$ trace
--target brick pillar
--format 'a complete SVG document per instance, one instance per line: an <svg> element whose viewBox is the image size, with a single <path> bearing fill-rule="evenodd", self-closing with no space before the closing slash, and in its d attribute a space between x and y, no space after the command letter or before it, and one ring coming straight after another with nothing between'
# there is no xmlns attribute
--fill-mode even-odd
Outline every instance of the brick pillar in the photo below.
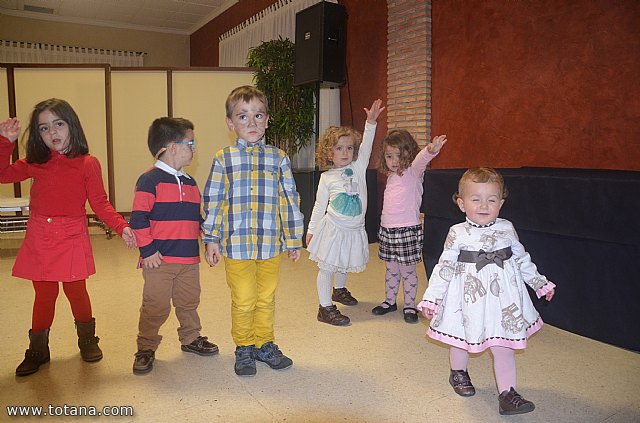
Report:
<svg viewBox="0 0 640 423"><path fill-rule="evenodd" d="M421 146L430 140L431 136L431 1L417 0L387 0L388 16L387 42L388 46L387 71L387 88L388 94L387 105L388 129L406 129L411 133Z"/></svg>

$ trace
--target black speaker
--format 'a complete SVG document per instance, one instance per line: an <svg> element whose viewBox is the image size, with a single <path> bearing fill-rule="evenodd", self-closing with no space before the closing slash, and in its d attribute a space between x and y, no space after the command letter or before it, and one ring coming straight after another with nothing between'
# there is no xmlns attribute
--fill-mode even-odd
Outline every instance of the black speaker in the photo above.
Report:
<svg viewBox="0 0 640 423"><path fill-rule="evenodd" d="M319 83L323 87L337 87L345 84L345 42L347 13L343 5L323 1L296 13L295 48L295 68L294 85L298 86L313 83Z"/></svg>

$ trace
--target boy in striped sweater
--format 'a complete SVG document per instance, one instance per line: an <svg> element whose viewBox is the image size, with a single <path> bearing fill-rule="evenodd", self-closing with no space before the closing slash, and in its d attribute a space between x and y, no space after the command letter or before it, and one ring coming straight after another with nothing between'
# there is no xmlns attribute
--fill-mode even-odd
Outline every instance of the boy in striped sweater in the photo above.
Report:
<svg viewBox="0 0 640 423"><path fill-rule="evenodd" d="M137 340L138 351L135 355L133 374L145 374L152 370L155 352L162 338L157 332L170 315L172 301L179 323L178 333L182 351L208 356L218 353L218 347L200 335L201 325L197 309L200 299L199 264L200 260L198 239L202 219L200 209L201 196L195 180L185 173L183 168L191 163L195 149L193 124L186 119L162 117L155 120L149 128L148 139L149 150L156 160L154 167L141 175L137 181L130 223L136 237L140 252L139 266L143 269L144 285Z"/></svg>

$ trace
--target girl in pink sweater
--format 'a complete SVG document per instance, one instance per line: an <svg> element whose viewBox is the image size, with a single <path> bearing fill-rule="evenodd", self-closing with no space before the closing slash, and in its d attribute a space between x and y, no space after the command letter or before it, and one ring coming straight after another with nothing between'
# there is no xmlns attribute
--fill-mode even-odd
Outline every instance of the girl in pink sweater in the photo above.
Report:
<svg viewBox="0 0 640 423"><path fill-rule="evenodd" d="M383 141L380 160L380 169L388 175L378 236L379 240L379 256L386 264L385 287L386 297L382 304L373 308L372 313L376 315L383 315L397 310L396 299L402 277L404 292L404 320L408 323L418 323L418 314L415 304L418 282L416 271L416 264L422 262L421 253L423 242L423 230L420 218L420 208L423 191L423 178L426 166L439 152L446 141L446 135L437 136L422 151L415 140L407 130L392 130Z"/></svg>

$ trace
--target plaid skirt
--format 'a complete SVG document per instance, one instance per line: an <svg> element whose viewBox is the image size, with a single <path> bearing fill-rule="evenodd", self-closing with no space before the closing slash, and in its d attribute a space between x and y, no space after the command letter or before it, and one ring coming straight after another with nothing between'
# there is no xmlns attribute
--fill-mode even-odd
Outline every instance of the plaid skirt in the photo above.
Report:
<svg viewBox="0 0 640 423"><path fill-rule="evenodd" d="M385 261L396 261L403 265L419 264L422 260L421 256L423 245L423 228L421 224L416 226L393 228L387 228L380 226L378 233L379 247L379 258Z"/></svg>

